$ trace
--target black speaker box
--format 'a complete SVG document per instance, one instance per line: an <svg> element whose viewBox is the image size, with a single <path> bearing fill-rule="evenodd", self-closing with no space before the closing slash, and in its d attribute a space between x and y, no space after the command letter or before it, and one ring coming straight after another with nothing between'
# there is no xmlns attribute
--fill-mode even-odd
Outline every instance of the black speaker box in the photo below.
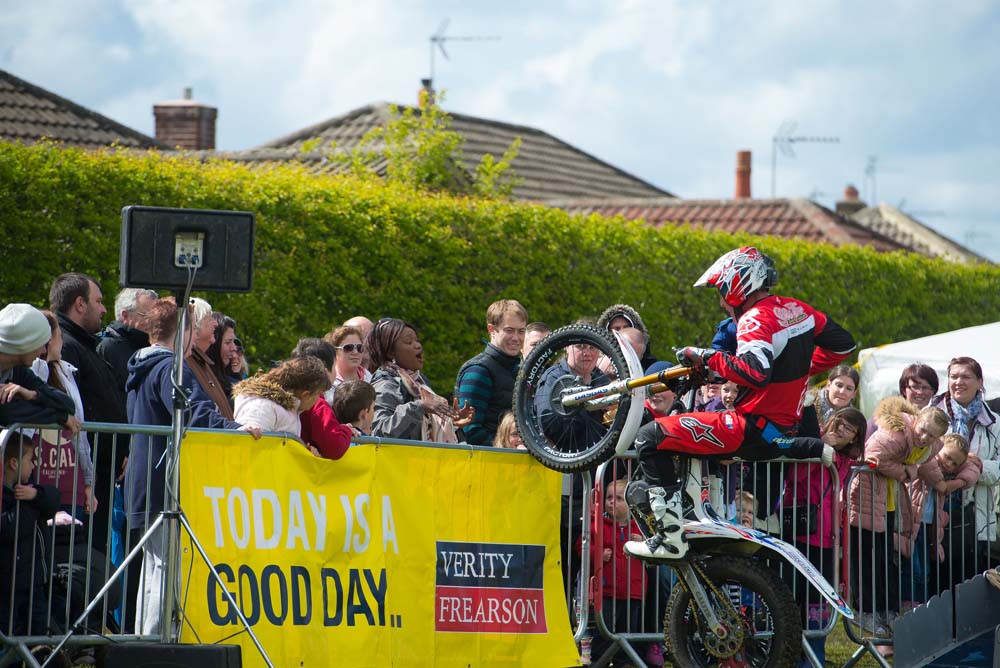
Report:
<svg viewBox="0 0 1000 668"><path fill-rule="evenodd" d="M190 268L197 267L192 289L202 291L249 292L252 288L255 217L249 212L181 209L141 206L127 206L122 211L120 262L120 284L124 287L155 288L183 288L187 284Z"/></svg>
<svg viewBox="0 0 1000 668"><path fill-rule="evenodd" d="M142 643L122 643L100 646L96 653L96 668L242 668L241 646L237 645L197 645Z"/></svg>

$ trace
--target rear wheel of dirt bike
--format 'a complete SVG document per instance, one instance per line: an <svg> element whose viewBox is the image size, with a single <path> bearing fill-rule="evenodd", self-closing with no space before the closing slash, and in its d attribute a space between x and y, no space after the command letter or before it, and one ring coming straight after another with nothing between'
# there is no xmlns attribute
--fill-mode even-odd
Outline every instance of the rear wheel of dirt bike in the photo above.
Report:
<svg viewBox="0 0 1000 668"><path fill-rule="evenodd" d="M747 666L755 668L783 668L796 665L800 657L802 636L800 612L788 588L777 575L759 561L747 557L727 555L710 559L698 565L712 585L703 584L718 618L732 631L727 639L720 639L708 629L701 615L697 612L690 593L681 586L676 586L670 597L664 619L664 630L667 644L676 665L681 668L705 668L713 666Z"/></svg>
<svg viewBox="0 0 1000 668"><path fill-rule="evenodd" d="M571 325L557 330L541 341L522 363L515 386L513 400L516 419L521 436L528 450L547 467L564 472L582 471L608 459L614 451L631 403L630 393L626 392L606 400L598 406L599 400L566 407L561 400L563 396L578 391L601 386L628 377L628 367L617 342L608 334L588 325ZM609 375L595 369L588 384L568 366L571 356L578 372L593 367L602 360L611 366Z"/></svg>

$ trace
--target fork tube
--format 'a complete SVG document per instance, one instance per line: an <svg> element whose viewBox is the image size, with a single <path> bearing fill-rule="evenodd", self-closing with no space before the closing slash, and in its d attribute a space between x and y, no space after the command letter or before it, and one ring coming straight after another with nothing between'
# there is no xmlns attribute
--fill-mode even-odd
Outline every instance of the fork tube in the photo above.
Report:
<svg viewBox="0 0 1000 668"><path fill-rule="evenodd" d="M724 638L728 632L720 622L696 573L689 562L681 562L673 566L679 578L683 581L691 595L696 606L703 615L710 630L719 638Z"/></svg>

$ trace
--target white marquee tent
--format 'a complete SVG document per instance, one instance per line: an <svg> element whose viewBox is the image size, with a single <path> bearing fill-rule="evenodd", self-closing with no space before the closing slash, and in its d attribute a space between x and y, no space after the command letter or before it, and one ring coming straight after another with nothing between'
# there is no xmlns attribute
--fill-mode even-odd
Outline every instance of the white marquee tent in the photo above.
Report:
<svg viewBox="0 0 1000 668"><path fill-rule="evenodd" d="M967 328L863 350L859 354L861 385L860 409L869 417L881 398L898 393L898 380L904 368L913 363L926 363L938 372L940 393L946 390L946 371L949 360L958 356L967 356L976 359L983 369L985 393L987 399L1000 396L1000 321L990 324Z"/></svg>

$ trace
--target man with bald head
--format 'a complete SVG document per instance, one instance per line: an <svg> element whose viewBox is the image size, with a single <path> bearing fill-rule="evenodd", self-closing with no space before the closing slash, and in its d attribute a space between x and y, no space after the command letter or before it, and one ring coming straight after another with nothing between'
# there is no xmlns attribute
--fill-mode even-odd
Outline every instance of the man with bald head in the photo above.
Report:
<svg viewBox="0 0 1000 668"><path fill-rule="evenodd" d="M371 320L363 316L356 316L344 321L343 326L353 327L361 331L364 347L362 353L362 367L369 370L370 362L370 357L367 342L367 340L374 327Z"/></svg>

